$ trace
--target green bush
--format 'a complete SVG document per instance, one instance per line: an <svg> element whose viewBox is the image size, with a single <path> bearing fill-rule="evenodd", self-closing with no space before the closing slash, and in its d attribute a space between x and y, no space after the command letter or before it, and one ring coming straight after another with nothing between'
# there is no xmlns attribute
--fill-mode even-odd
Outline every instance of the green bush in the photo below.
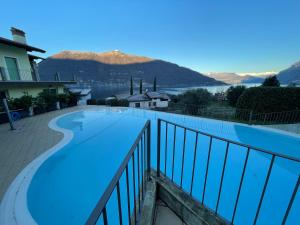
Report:
<svg viewBox="0 0 300 225"><path fill-rule="evenodd" d="M264 83L263 81L262 86L267 87L279 87L280 85L280 83L275 74L274 76L272 76L265 78Z"/></svg>
<svg viewBox="0 0 300 225"><path fill-rule="evenodd" d="M128 100L124 99L120 99L118 102L118 105L124 107L128 107L129 105L129 104Z"/></svg>
<svg viewBox="0 0 300 225"><path fill-rule="evenodd" d="M226 95L228 100L228 104L231 106L236 106L236 104L238 100L238 99L243 93L246 89L246 87L242 85L238 85L240 86L232 86L227 90Z"/></svg>
<svg viewBox="0 0 300 225"><path fill-rule="evenodd" d="M35 103L39 108L44 109L48 111L49 110L54 110L56 107L56 102L58 101L58 97L57 94L51 92L47 90L43 90L43 91L39 93L36 99L36 101Z"/></svg>
<svg viewBox="0 0 300 225"><path fill-rule="evenodd" d="M106 103L105 104L109 106L118 106L118 102L119 103L117 99L109 99L111 100L106 100Z"/></svg>
<svg viewBox="0 0 300 225"><path fill-rule="evenodd" d="M87 105L96 105L97 104L97 100L95 99L88 99L87 101Z"/></svg>
<svg viewBox="0 0 300 225"><path fill-rule="evenodd" d="M97 101L97 105L105 105L106 103L105 99L98 99Z"/></svg>
<svg viewBox="0 0 300 225"><path fill-rule="evenodd" d="M246 109L253 110L254 113L259 113L278 112L285 111L300 110L300 88L292 87L252 87L254 88L249 88L242 94L238 100L237 105L237 109Z"/></svg>
<svg viewBox="0 0 300 225"><path fill-rule="evenodd" d="M31 107L33 104L33 97L29 95L23 95L22 97L18 98L14 98L9 100L9 105L10 109L23 109L27 111L28 111L29 107Z"/></svg>
<svg viewBox="0 0 300 225"><path fill-rule="evenodd" d="M212 98L212 94L205 89L197 89L195 90L190 90L178 96L178 101L179 103L189 105L204 106L208 105L211 101L213 97Z"/></svg>

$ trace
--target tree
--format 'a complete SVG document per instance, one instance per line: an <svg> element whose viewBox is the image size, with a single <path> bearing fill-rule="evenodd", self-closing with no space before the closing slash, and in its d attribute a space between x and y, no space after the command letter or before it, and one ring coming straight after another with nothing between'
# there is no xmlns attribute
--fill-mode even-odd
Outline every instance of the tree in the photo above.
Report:
<svg viewBox="0 0 300 225"><path fill-rule="evenodd" d="M142 94L142 79L140 79L139 93Z"/></svg>
<svg viewBox="0 0 300 225"><path fill-rule="evenodd" d="M156 83L156 77L154 77L153 86L153 91L156 91L157 90Z"/></svg>
<svg viewBox="0 0 300 225"><path fill-rule="evenodd" d="M184 105L186 111L190 114L197 114L198 111L200 107L204 107L208 105L211 101L212 99L212 94L205 89L197 89L195 90L191 90L184 93L178 96L178 103Z"/></svg>
<svg viewBox="0 0 300 225"><path fill-rule="evenodd" d="M280 85L280 83L276 76L275 74L275 76L271 76L266 78L263 83L262 86L269 87L279 87Z"/></svg>
<svg viewBox="0 0 300 225"><path fill-rule="evenodd" d="M234 106L236 106L236 104L239 98L243 93L246 89L246 87L242 85L238 86L231 86L227 91L227 97L229 105Z"/></svg>
<svg viewBox="0 0 300 225"><path fill-rule="evenodd" d="M131 75L130 84L130 95L133 95L133 79Z"/></svg>

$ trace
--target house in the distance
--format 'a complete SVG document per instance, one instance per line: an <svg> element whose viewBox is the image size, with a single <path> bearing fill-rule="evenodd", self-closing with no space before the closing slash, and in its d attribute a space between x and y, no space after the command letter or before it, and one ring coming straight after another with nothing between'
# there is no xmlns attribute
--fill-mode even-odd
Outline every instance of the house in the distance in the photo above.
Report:
<svg viewBox="0 0 300 225"><path fill-rule="evenodd" d="M57 81L40 81L37 65L35 60L44 59L41 57L37 56L27 53L35 51L33 52L45 53L45 50L28 45L25 36L25 32L19 29L12 27L11 30L12 36L12 40L0 37L0 92L1 96L5 96L8 98L18 98L26 94L36 97L39 93L46 89L57 94L64 93L64 84L73 84L76 82L70 81L60 81L59 75Z"/></svg>
<svg viewBox="0 0 300 225"><path fill-rule="evenodd" d="M129 107L142 108L147 109L160 108L164 108L168 107L168 104L171 99L170 98L167 94L163 93L155 92L147 92L143 94L136 94L128 97L127 99L129 102Z"/></svg>

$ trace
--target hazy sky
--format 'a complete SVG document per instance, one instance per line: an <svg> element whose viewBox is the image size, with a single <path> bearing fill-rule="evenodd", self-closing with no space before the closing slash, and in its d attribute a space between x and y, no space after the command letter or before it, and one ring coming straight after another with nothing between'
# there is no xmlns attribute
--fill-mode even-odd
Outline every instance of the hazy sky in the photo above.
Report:
<svg viewBox="0 0 300 225"><path fill-rule="evenodd" d="M300 0L143 0L101 0L91 1L85 0L77 1L57 0L45 1L12 1L1 1L0 26L0 36L10 38L9 27L15 26L26 31L28 43L47 50L46 57L63 50L75 50L101 52L118 49L126 53L148 56L173 62L203 72L217 71L236 72L251 72L278 71L289 66L293 63L300 60Z"/></svg>

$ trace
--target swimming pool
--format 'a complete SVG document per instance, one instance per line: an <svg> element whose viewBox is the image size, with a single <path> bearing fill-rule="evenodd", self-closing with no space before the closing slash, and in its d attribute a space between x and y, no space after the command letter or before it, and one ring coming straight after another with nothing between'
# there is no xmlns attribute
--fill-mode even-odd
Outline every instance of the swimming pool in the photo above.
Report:
<svg viewBox="0 0 300 225"><path fill-rule="evenodd" d="M152 167L156 165L155 155L156 151L156 119L160 118L175 122L195 129L243 143L300 158L300 138L269 130L235 123L165 113L143 110L120 108L106 108L95 111L82 111L69 114L57 119L56 125L72 132L70 139L65 145L42 163L34 174L28 186L26 203L30 214L37 224L83 224L86 220L133 143L137 135L144 125L147 119L151 119L152 157ZM283 215L279 209L281 205L288 204L289 197L280 195L281 190L292 192L293 185L300 171L299 165L295 165L282 161L277 161L274 166L275 171L271 179L271 185L276 186L274 193L267 193L267 201L262 207L269 208L268 212L259 219L258 224L278 224ZM268 158L260 154L249 157L250 169L247 176L251 178L244 184L248 187L242 194L235 224L250 224L254 213L250 210L252 205L256 203L260 185L263 181L261 171L268 166ZM238 148L231 152L230 159L233 163L229 173L225 174L224 185L224 194L220 202L220 213L226 218L230 218L233 208L230 203L237 188L234 178L240 175L245 152ZM220 175L221 158L224 157L225 144L214 142L212 150L212 161L209 170L213 176L208 180L206 204L213 208L216 201L215 187ZM207 150L202 150L198 156L195 176L194 197L201 199L201 185L203 174L201 159L207 154ZM187 150L193 146L193 138L192 134L187 134L186 171L191 170L192 151ZM295 200L296 207L293 207L287 224L296 224L297 216L300 212L300 198L299 193ZM204 137L199 140L199 148L207 149L208 141ZM179 138L176 144L176 148L180 149L183 141ZM246 207L250 208L247 213L238 212ZM183 188L188 190L187 181L183 180ZM180 160L180 155L175 155L175 161ZM175 170L175 181L180 180ZM111 206L111 215L115 206ZM190 180L188 175L183 179ZM275 177L281 177L280 181ZM255 181L256 186L251 185ZM178 131L179 136L182 131Z"/></svg>

